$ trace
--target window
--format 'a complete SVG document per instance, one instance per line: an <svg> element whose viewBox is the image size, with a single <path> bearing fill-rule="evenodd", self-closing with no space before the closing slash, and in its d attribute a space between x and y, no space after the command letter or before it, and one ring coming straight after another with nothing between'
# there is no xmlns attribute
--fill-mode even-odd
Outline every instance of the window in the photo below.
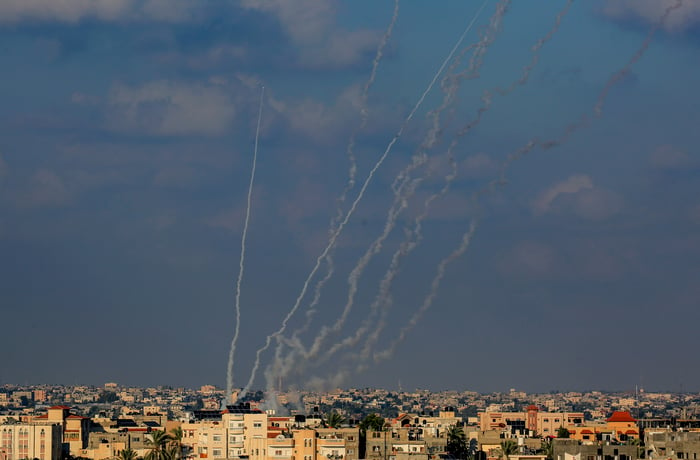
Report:
<svg viewBox="0 0 700 460"><path fill-rule="evenodd" d="M376 438L381 438L381 432L373 432L373 436L371 437Z"/></svg>
<svg viewBox="0 0 700 460"><path fill-rule="evenodd" d="M278 456L282 456L283 452L284 451L277 449L279 450L275 450L275 454L273 455Z"/></svg>
<svg viewBox="0 0 700 460"><path fill-rule="evenodd" d="M222 457L222 449L213 449L212 454L213 452L213 456L218 458L221 457Z"/></svg>
<svg viewBox="0 0 700 460"><path fill-rule="evenodd" d="M254 422L253 424L253 428L260 428L262 427L262 423L260 422Z"/></svg>
<svg viewBox="0 0 700 460"><path fill-rule="evenodd" d="M218 435L216 434L212 436L212 441L215 442L221 442L221 435Z"/></svg>
<svg viewBox="0 0 700 460"><path fill-rule="evenodd" d="M347 449L348 456L349 455L355 454L354 453L354 449Z"/></svg>
<svg viewBox="0 0 700 460"><path fill-rule="evenodd" d="M353 435L349 435L348 437L347 435L347 440L350 441L354 441L354 437Z"/></svg>

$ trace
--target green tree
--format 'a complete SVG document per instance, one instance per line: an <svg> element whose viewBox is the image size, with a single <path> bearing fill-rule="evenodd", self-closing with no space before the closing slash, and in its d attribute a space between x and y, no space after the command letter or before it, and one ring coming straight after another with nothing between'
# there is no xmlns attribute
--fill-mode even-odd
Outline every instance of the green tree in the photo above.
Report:
<svg viewBox="0 0 700 460"><path fill-rule="evenodd" d="M570 437L570 433L568 429L562 426L560 426L557 430L557 437L560 438L565 438L565 439Z"/></svg>
<svg viewBox="0 0 700 460"><path fill-rule="evenodd" d="M169 449L169 458L172 460L180 460L183 456L183 448L182 444L183 432L181 427L178 426L170 430L169 435L171 439L171 445Z"/></svg>
<svg viewBox="0 0 700 460"><path fill-rule="evenodd" d="M509 456L514 454L518 452L518 447L517 442L511 439L506 439L500 443L501 456L504 460L508 460Z"/></svg>
<svg viewBox="0 0 700 460"><path fill-rule="evenodd" d="M543 438L541 444L540 452L545 456L547 460L551 460L554 458L553 455L553 443L551 439L552 438Z"/></svg>
<svg viewBox="0 0 700 460"><path fill-rule="evenodd" d="M358 425L360 433L360 444L359 448L360 452L360 458L366 458L366 447L367 431L383 431L385 424L385 419L380 416L376 414L368 414L363 420L362 419Z"/></svg>
<svg viewBox="0 0 700 460"><path fill-rule="evenodd" d="M155 430L149 433L146 437L146 445L149 450L143 460L169 460L168 453L168 445L172 438L165 431Z"/></svg>
<svg viewBox="0 0 700 460"><path fill-rule="evenodd" d="M360 432L366 434L367 430L376 431L383 431L385 424L385 419L376 414L368 414L359 424Z"/></svg>
<svg viewBox="0 0 700 460"><path fill-rule="evenodd" d="M137 453L133 450L131 448L127 448L120 451L118 457L117 455L118 460L136 460L137 458Z"/></svg>
<svg viewBox="0 0 700 460"><path fill-rule="evenodd" d="M462 426L453 425L448 428L446 433L447 439L446 452L459 459L465 459L467 452L467 438Z"/></svg>
<svg viewBox="0 0 700 460"><path fill-rule="evenodd" d="M337 412L333 411L334 412L329 413L323 422L328 427L336 429L341 427L341 425L345 422L345 418Z"/></svg>

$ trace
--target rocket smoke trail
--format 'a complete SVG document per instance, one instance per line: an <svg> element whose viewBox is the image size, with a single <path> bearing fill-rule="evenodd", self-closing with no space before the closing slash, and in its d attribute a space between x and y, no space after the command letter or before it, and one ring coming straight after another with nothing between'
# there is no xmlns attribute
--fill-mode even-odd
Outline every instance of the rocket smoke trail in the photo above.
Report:
<svg viewBox="0 0 700 460"><path fill-rule="evenodd" d="M336 333L341 330L351 311L358 288L359 279L370 260L380 251L384 242L394 227L398 216L406 208L408 199L412 196L421 179L411 180L409 173L426 163L428 157L424 152L434 146L442 130L440 126L440 115L454 101L459 85L459 79L454 78L452 74L466 51L477 47L476 54L481 48L485 49L492 44L495 33L499 31L502 17L505 13L510 0L502 0L490 22L489 33L485 34L477 44L464 48L450 65L441 83L446 93L440 106L429 114L433 120L432 126L410 164L399 174L392 185L394 192L394 201L388 213L383 232L371 245L359 260L347 279L349 287L346 304L340 317L332 326L322 328L307 352L300 345L287 356L284 365L280 360L279 355L265 374L282 375L301 365L293 366L296 354L307 362L316 358L322 350L324 340L332 333ZM341 349L352 345L357 342L367 328L360 328L355 334L334 345L324 353L320 360L316 360L315 364L324 361ZM471 72L462 75L472 77L478 74L477 69L471 69ZM477 65L477 61L472 60L473 65ZM372 318L371 312L366 322ZM444 88L446 82L451 84Z"/></svg>
<svg viewBox="0 0 700 460"><path fill-rule="evenodd" d="M421 95L411 111L405 119L379 159L370 171L346 215L330 238L326 247L318 257L314 267L309 274L295 303L284 319L279 329L272 334L268 335L264 346L256 350L256 359L248 382L243 390L242 395L246 394L254 381L259 367L261 354L269 348L272 338L277 337L285 331L288 322L298 308L308 289L308 285L320 266L321 262L329 252L357 207L376 172L387 158L391 150L424 101L443 71L458 49L475 23L486 4L490 0L484 0L481 9L477 12L472 20L465 28L463 32Z"/></svg>
<svg viewBox="0 0 700 460"><path fill-rule="evenodd" d="M654 25L647 35L642 45L622 69L619 70L610 80L600 95L595 108L595 113L597 117L601 116L603 107L609 91L614 85L628 74L632 66L638 62L644 55L651 43L655 35L658 31L666 22L670 14L675 10L683 7L683 0L676 0L676 3L666 8L662 16Z"/></svg>
<svg viewBox="0 0 700 460"><path fill-rule="evenodd" d="M354 150L357 134L366 127L369 116L369 111L367 105L369 91L373 85L376 78L378 68L384 53L385 48L391 36L399 14L399 0L395 0L392 17L378 46L372 64L370 75L364 85L360 98L360 111L361 119L359 127L352 132L347 147L347 154L350 164L347 183L341 195L337 200L337 214L330 222L329 235L333 234L343 216L342 206L345 202L349 191L354 188L357 170L357 163ZM296 344L301 347L298 337L308 330L320 299L323 288L334 274L334 265L331 250L325 258L327 269L323 278L318 281L314 289L314 295L306 311L306 320L304 325L294 332L292 339L289 343ZM280 362L283 343L278 339L273 366L278 367L282 365ZM274 373L268 379L266 371L267 388L269 393L274 387Z"/></svg>
<svg viewBox="0 0 700 460"><path fill-rule="evenodd" d="M360 109L361 119L359 127L352 132L347 148L347 155L350 162L350 167L348 175L348 181L341 195L337 200L337 214L331 221L328 235L332 235L338 224L343 218L342 204L346 201L347 194L355 185L357 166L356 158L354 154L354 148L358 132L365 128L369 117L369 111L367 105L368 94L376 78L378 68L384 53L385 48L391 36L399 14L399 0L395 0L393 14L389 24L377 48L370 75L363 88L360 98ZM334 270L332 251L324 258L328 268L325 276L316 285L312 301L308 306L306 323L293 334L297 336L307 330L321 296L323 288L328 280L332 277Z"/></svg>
<svg viewBox="0 0 700 460"><path fill-rule="evenodd" d="M449 82L441 105L431 113L433 124L417 153L413 157L412 162L398 174L392 186L394 193L394 201L388 213L382 234L377 237L358 262L348 278L349 289L346 304L341 316L332 327L323 329L317 337L305 359L315 358L321 349L323 340L331 333L340 331L348 317L353 305L358 286L359 278L373 256L381 250L384 242L394 227L398 216L408 206L408 201L413 195L421 179L411 179L410 174L427 162L428 158L425 152L434 146L442 130L440 124L440 114L451 105L458 91L460 79L448 73L442 83ZM471 58L469 69L461 74L462 78L474 78L483 62L483 57L500 30L503 17L507 11L511 0L503 0L497 7L489 25L488 32L484 34L479 42L475 47L474 54L478 59ZM375 301L370 308L370 313L368 317L354 334L333 345L330 349L326 350L320 362L323 362L342 348L353 346L366 332L372 319L377 312L378 305ZM454 63L449 69L454 70Z"/></svg>
<svg viewBox="0 0 700 460"><path fill-rule="evenodd" d="M431 195L425 200L422 213L415 218L413 229L406 229L406 238L392 257L390 266L380 284L380 289L373 304L377 309L381 308L382 316L376 323L375 329L368 338L359 356L360 361L368 359L373 346L379 338L381 332L385 326L388 310L391 305L391 297L390 293L391 285L397 273L401 260L410 254L422 242L422 222L427 216L432 202L448 193L452 184L457 177L457 165L453 155L453 151L459 140L481 122L483 116L490 108L492 101L490 92L485 91L482 96L483 105L478 109L476 118L464 126L456 135L447 149L446 155L451 165L451 171L445 178L445 182L441 190ZM506 96L518 87L526 84L532 71L539 61L540 51L545 44L550 41L559 29L563 18L568 12L574 0L569 0L565 6L556 17L554 25L545 36L538 40L532 48L532 57L530 63L524 67L521 77L513 82L505 89L496 88L496 91L502 96Z"/></svg>
<svg viewBox="0 0 700 460"><path fill-rule="evenodd" d="M255 138L253 160L247 197L247 203L245 219L241 240L241 251L239 265L239 272L236 285L235 306L235 314L236 320L234 336L231 343L228 360L227 375L227 390L226 397L227 401L231 399L233 384L233 369L235 352L240 330L240 303L241 287L244 271L244 267L246 247L246 240L249 223L253 188L254 184L256 168L260 128L264 97L264 85L261 90L258 115Z"/></svg>
<svg viewBox="0 0 700 460"><path fill-rule="evenodd" d="M376 361L390 357L394 352L396 347L404 340L407 334L418 322L422 316L431 306L436 296L447 267L452 262L461 256L468 249L477 226L475 219L470 225L469 230L463 235L462 240L458 248L441 261L438 266L436 275L432 281L430 291L421 306L409 321L407 325L402 328L398 336L387 349L375 355Z"/></svg>
<svg viewBox="0 0 700 460"><path fill-rule="evenodd" d="M466 250L477 227L473 221L469 229L463 236L462 242L459 247L439 264L437 274L432 283L430 292L421 306L408 323L400 332L398 337L384 350L373 355L375 363L379 362L392 356L399 344L405 339L406 335L418 322L422 316L431 306L442 278L447 264L463 254ZM484 194L493 192L495 188L506 184L505 173L512 163L518 160L538 146L544 150L558 146L567 141L574 132L589 125L589 118L584 115L578 122L568 126L562 136L557 139L544 141L533 139L507 157L502 165L499 177L491 182L484 188L474 193L473 200ZM667 8L662 16L653 27L640 47L626 64L621 69L611 76L602 90L593 109L597 117L601 116L603 107L609 92L616 83L630 70L633 65L641 59L648 48L653 37L659 28L663 26L672 11L682 6L682 0L678 0L675 4ZM364 370L365 366L361 363L357 372Z"/></svg>
<svg viewBox="0 0 700 460"><path fill-rule="evenodd" d="M452 172L447 175L442 189L426 199L422 213L415 220L413 230L406 230L406 240L402 243L392 257L389 268L380 283L379 291L370 308L370 314L356 331L354 336L346 338L329 349L324 357L328 357L342 348L354 346L369 329L377 312L381 310L381 316L373 331L366 341L358 358L360 362L369 358L372 346L378 339L381 331L385 325L386 318L391 302L390 288L399 268L401 260L410 254L418 245L422 239L421 229L423 221L427 216L431 203L438 198L447 194L452 183L457 177L456 163L452 155L452 150L456 147L458 139L465 135L478 124L491 105L491 96L489 92L485 92L482 98L484 104L477 110L477 117L462 128L457 134L448 149L447 155L452 166ZM539 60L539 52L546 42L550 40L558 30L562 20L570 8L574 0L569 0L563 10L556 16L554 27L532 47L533 56L530 63L524 67L522 75L519 79L514 81L506 90L498 90L501 95L506 95L514 90L517 86L524 85L528 80L530 74ZM471 63L483 61L483 50L477 49ZM467 69L473 71L479 69Z"/></svg>

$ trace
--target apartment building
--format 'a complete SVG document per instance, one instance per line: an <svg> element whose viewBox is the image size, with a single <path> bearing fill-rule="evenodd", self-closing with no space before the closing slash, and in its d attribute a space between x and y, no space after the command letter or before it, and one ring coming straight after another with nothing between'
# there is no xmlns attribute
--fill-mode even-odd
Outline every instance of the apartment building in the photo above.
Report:
<svg viewBox="0 0 700 460"><path fill-rule="evenodd" d="M555 436L557 431L560 427L571 428L584 422L584 414L581 412L542 412L536 405L529 405L525 412L479 412L478 415L480 428L482 431L495 430L506 430L516 433L527 434L527 432L534 433L544 436Z"/></svg>
<svg viewBox="0 0 700 460"><path fill-rule="evenodd" d="M63 433L62 426L56 423L5 423L0 425L0 460L19 460L23 459L60 460L63 452Z"/></svg>
<svg viewBox="0 0 700 460"><path fill-rule="evenodd" d="M49 408L46 413L32 418L31 421L40 424L57 424L61 426L63 442L66 446L64 448L72 455L77 456L80 451L86 448L90 426L90 419L77 415L71 413L71 408L67 406L57 405Z"/></svg>
<svg viewBox="0 0 700 460"><path fill-rule="evenodd" d="M645 435L645 443L646 457L651 460L658 459L667 459L671 458L681 460L700 460L700 432L694 431L676 431L655 429L651 429Z"/></svg>

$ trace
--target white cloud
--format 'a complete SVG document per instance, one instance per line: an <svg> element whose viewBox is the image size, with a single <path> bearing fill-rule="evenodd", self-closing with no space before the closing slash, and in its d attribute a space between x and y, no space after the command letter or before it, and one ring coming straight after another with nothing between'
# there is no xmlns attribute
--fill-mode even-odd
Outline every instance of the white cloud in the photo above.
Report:
<svg viewBox="0 0 700 460"><path fill-rule="evenodd" d="M26 20L35 21L51 21L71 23L76 23L88 19L94 19L104 21L159 21L173 23L189 20L196 16L203 4L186 0L3 0L0 4L0 23L12 23Z"/></svg>
<svg viewBox="0 0 700 460"><path fill-rule="evenodd" d="M361 61L365 54L373 52L376 48L381 35L378 31L364 30L349 31L337 27L335 23L338 2L334 0L242 0L241 7L270 14L275 16L293 43L299 47L301 64L311 67L343 67L355 64Z"/></svg>
<svg viewBox="0 0 700 460"><path fill-rule="evenodd" d="M108 127L117 131L144 133L156 135L221 135L230 127L236 112L232 98L226 88L211 84L189 84L166 81L153 81L138 87L132 87L120 84L116 85L111 89L108 102L109 106Z"/></svg>
<svg viewBox="0 0 700 460"><path fill-rule="evenodd" d="M585 189L593 189L593 184L589 176L585 175L574 175L563 181L555 184L540 194L533 204L533 209L536 214L544 214L548 212L553 202L562 194L574 194Z"/></svg>
<svg viewBox="0 0 700 460"><path fill-rule="evenodd" d="M666 9L675 4L677 0L606 0L603 9L603 13L612 18L622 20L640 20L647 23L656 23L663 15ZM666 30L673 32L682 32L700 24L700 0L685 0L682 6L670 14L665 24Z"/></svg>
<svg viewBox="0 0 700 460"><path fill-rule="evenodd" d="M564 213L570 212L582 218L592 220L601 220L609 217L619 212L622 207L622 198L616 193L601 187L595 186L588 175L575 175L544 190L532 204L533 210L536 215L540 215L550 212Z"/></svg>
<svg viewBox="0 0 700 460"><path fill-rule="evenodd" d="M273 110L281 115L289 129L316 143L323 144L335 143L339 139L345 139L349 135L351 127L359 123L359 88L354 85L345 89L332 104L328 104L309 98L298 101L283 101L275 99L274 96L269 96L268 101Z"/></svg>

